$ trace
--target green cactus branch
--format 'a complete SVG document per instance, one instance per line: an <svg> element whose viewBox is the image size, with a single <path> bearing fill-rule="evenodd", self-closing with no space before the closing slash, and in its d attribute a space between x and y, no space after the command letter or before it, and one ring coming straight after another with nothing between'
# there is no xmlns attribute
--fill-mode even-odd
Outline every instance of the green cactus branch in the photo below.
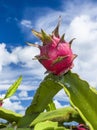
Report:
<svg viewBox="0 0 97 130"><path fill-rule="evenodd" d="M59 83L55 83L57 82L52 80L50 75L48 75L43 81L43 83L42 81L39 87L36 92L36 93L30 106L27 108L26 113L26 114L39 113L43 111L44 111L44 110L47 106L52 100L52 99L62 88L63 87L57 84Z"/></svg>
<svg viewBox="0 0 97 130"><path fill-rule="evenodd" d="M34 130L68 130L63 127L58 126L58 122L46 121L44 122L40 122L35 125Z"/></svg>
<svg viewBox="0 0 97 130"><path fill-rule="evenodd" d="M35 125L40 122L47 121L48 120L61 123L66 122L76 121L82 123L83 123L83 121L79 114L74 108L70 107L64 107L66 108L62 108L47 112L43 112L40 114L39 115L36 119L35 117L35 121L34 119L30 125L31 127Z"/></svg>
<svg viewBox="0 0 97 130"><path fill-rule="evenodd" d="M91 88L87 82L79 78L80 77L76 74L71 72L69 72L61 78L58 82L60 82L60 85L63 85L63 87L68 96L69 96L70 100L71 103L74 108L78 111L80 115L86 123L90 128L92 130L96 130L97 128L97 99L96 101L97 97L97 93L96 89L95 91Z"/></svg>
<svg viewBox="0 0 97 130"><path fill-rule="evenodd" d="M1 107L0 108L0 118L7 120L9 122L16 122L17 123L22 117L22 115L20 114L18 114L10 110L5 109Z"/></svg>

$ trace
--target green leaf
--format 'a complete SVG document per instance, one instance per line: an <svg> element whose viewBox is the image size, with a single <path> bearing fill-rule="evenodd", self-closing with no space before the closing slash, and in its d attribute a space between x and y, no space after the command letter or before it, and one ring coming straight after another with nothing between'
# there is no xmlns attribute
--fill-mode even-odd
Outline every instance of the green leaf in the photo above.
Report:
<svg viewBox="0 0 97 130"><path fill-rule="evenodd" d="M21 76L15 81L16 82L11 85L11 86L7 91L5 96L4 99L11 97L16 91L20 84L22 80L22 76Z"/></svg>
<svg viewBox="0 0 97 130"><path fill-rule="evenodd" d="M59 82L60 82L60 83L63 87L65 91L68 95L70 99L70 101L72 105L79 113L83 119L90 128L92 130L97 130L97 93L93 91L87 82L81 79L80 79L78 75L74 73L69 72L64 76L63 76Z"/></svg>
<svg viewBox="0 0 97 130"><path fill-rule="evenodd" d="M30 125L31 127L37 124L37 123L47 121L47 120L52 121L56 121L60 123L60 124L64 122L67 122L76 121L80 123L83 123L83 121L79 114L74 108L70 107L64 107L66 108L62 108L47 112L43 112L39 114L40 115L36 117L35 120L34 119Z"/></svg>
<svg viewBox="0 0 97 130"><path fill-rule="evenodd" d="M0 118L4 119L10 122L16 122L17 123L22 117L22 115L20 114L18 114L10 110L5 109L1 107L0 108Z"/></svg>

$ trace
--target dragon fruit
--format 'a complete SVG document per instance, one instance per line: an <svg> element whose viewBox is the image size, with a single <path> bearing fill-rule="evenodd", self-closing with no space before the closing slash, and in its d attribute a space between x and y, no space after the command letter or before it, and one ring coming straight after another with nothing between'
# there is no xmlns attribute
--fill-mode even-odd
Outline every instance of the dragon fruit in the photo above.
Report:
<svg viewBox="0 0 97 130"><path fill-rule="evenodd" d="M0 108L3 104L3 101L1 99L0 102Z"/></svg>
<svg viewBox="0 0 97 130"><path fill-rule="evenodd" d="M60 23L59 21L57 26L52 33L52 35L49 35L44 32L45 31L41 29L41 32L38 32L34 30L32 30L33 34L37 36L43 43L43 46L41 46L37 44L32 44L28 43L28 45L30 45L38 47L40 50L40 55L35 56L35 58L39 60L39 62L48 70L46 71L54 74L57 75L62 75L69 71L71 68L72 70L73 64L73 62L74 58L78 55L74 54L73 53L71 47L72 41L74 40L73 38L70 42L66 42L64 39L65 34L63 34L60 38L59 31L59 27Z"/></svg>
<svg viewBox="0 0 97 130"><path fill-rule="evenodd" d="M77 126L77 130L89 130L88 127L83 124L81 124Z"/></svg>

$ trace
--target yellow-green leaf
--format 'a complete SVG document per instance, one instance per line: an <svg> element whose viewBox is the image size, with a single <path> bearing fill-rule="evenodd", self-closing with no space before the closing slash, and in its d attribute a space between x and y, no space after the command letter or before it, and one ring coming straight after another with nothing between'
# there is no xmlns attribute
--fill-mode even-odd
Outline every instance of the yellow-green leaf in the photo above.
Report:
<svg viewBox="0 0 97 130"><path fill-rule="evenodd" d="M5 96L4 99L11 97L16 91L20 84L22 80L22 76L20 76L11 86L7 91Z"/></svg>

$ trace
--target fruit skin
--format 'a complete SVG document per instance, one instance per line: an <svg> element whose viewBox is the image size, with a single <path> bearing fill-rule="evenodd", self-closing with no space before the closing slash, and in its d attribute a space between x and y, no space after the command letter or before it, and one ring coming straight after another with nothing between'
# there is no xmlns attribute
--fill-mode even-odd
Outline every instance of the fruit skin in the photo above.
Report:
<svg viewBox="0 0 97 130"><path fill-rule="evenodd" d="M77 126L77 130L90 130L83 124L81 124Z"/></svg>
<svg viewBox="0 0 97 130"><path fill-rule="evenodd" d="M53 73L54 74L59 75L65 73L73 67L73 62L72 64L74 56L70 47L69 43L63 42L59 42L58 44L59 38L56 42L53 38L53 41L55 42L49 43L48 44L41 47L40 48L40 52L39 61L48 71ZM44 59L42 58L43 56L44 58Z"/></svg>
<svg viewBox="0 0 97 130"><path fill-rule="evenodd" d="M2 107L3 103L2 99L1 101L0 99L0 107Z"/></svg>
<svg viewBox="0 0 97 130"><path fill-rule="evenodd" d="M73 38L70 42L66 42L64 39L64 35L63 33L62 37L60 37L58 31L59 33L59 24L60 24L59 22L57 26L52 33L52 35L50 35L46 34L42 29L41 32L37 32L34 30L31 31L35 34L33 35L35 35L40 38L40 39L43 43L43 46L37 45L34 44L34 47L35 46L39 48L40 50L40 55L36 56L36 57L39 61L47 70L47 72L54 73L52 74L58 75L62 75L69 71L71 68L72 70L73 64L73 62L74 58L78 55L74 54L73 53L71 48L71 44L74 39ZM33 45L33 44L27 43L30 45Z"/></svg>

